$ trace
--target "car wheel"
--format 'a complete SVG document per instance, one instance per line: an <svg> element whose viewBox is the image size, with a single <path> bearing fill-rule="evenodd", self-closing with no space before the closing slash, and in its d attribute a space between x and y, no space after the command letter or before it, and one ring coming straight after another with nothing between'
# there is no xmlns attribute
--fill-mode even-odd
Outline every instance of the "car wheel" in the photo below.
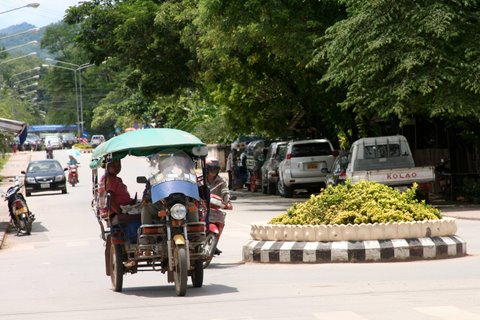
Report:
<svg viewBox="0 0 480 320"><path fill-rule="evenodd" d="M31 196L31 192L28 192L27 190L26 195L27 197Z"/></svg>
<svg viewBox="0 0 480 320"><path fill-rule="evenodd" d="M270 195L275 195L277 191L277 185L275 183L267 182L267 193Z"/></svg>
<svg viewBox="0 0 480 320"><path fill-rule="evenodd" d="M63 188L65 189L62 189L62 194L66 194L67 192L67 188Z"/></svg>

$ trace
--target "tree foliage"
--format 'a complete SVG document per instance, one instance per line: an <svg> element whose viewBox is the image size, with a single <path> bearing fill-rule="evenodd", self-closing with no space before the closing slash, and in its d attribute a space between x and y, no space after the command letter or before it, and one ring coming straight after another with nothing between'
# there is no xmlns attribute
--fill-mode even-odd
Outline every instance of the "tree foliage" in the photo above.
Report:
<svg viewBox="0 0 480 320"><path fill-rule="evenodd" d="M431 0L415 1L411 0L401 1L388 0L372 1L342 0L348 9L348 17L328 29L326 35L319 39L317 51L312 63L317 68L322 68L326 59L330 66L320 81L334 87L343 87L347 89L347 96L340 106L352 109L359 119L376 117L385 119L393 116L404 122L416 115L450 118L459 117L479 117L480 111L477 104L480 85L478 75L479 57L479 6L477 1L458 1L442 2Z"/></svg>

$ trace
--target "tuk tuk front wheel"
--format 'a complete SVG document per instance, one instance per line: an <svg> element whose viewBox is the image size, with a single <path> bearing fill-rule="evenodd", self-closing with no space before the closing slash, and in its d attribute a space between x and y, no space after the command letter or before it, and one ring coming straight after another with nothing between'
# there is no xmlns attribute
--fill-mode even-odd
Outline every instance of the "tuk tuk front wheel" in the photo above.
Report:
<svg viewBox="0 0 480 320"><path fill-rule="evenodd" d="M112 246L110 252L110 275L111 279L112 287L115 292L121 292L123 285L123 276L124 272L123 257L124 257L123 246L119 244L113 244L112 242Z"/></svg>
<svg viewBox="0 0 480 320"><path fill-rule="evenodd" d="M204 273L203 266L203 262L200 260L196 260L194 263L194 270L192 271L191 278L193 286L197 288L202 287L203 283Z"/></svg>
<svg viewBox="0 0 480 320"><path fill-rule="evenodd" d="M175 265L174 276L175 287L177 296L185 296L186 292L188 278L187 261L187 256L186 249L184 245L180 245L175 247L174 252Z"/></svg>

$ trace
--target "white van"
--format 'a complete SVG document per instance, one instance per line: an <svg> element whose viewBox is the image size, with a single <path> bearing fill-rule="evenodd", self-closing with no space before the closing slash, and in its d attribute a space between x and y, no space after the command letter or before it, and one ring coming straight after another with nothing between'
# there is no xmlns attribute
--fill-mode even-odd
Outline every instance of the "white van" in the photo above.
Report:
<svg viewBox="0 0 480 320"><path fill-rule="evenodd" d="M90 144L94 147L98 146L100 144L105 141L105 139L103 135L93 135L91 139Z"/></svg>

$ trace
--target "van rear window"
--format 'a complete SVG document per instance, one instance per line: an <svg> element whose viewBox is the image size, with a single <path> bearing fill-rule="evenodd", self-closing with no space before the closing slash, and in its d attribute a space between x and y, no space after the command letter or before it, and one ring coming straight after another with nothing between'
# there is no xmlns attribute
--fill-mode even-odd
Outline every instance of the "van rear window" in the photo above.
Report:
<svg viewBox="0 0 480 320"><path fill-rule="evenodd" d="M293 157L297 157L318 156L331 155L332 153L331 147L330 147L329 143L310 143L306 144L297 144L293 145L291 155Z"/></svg>

